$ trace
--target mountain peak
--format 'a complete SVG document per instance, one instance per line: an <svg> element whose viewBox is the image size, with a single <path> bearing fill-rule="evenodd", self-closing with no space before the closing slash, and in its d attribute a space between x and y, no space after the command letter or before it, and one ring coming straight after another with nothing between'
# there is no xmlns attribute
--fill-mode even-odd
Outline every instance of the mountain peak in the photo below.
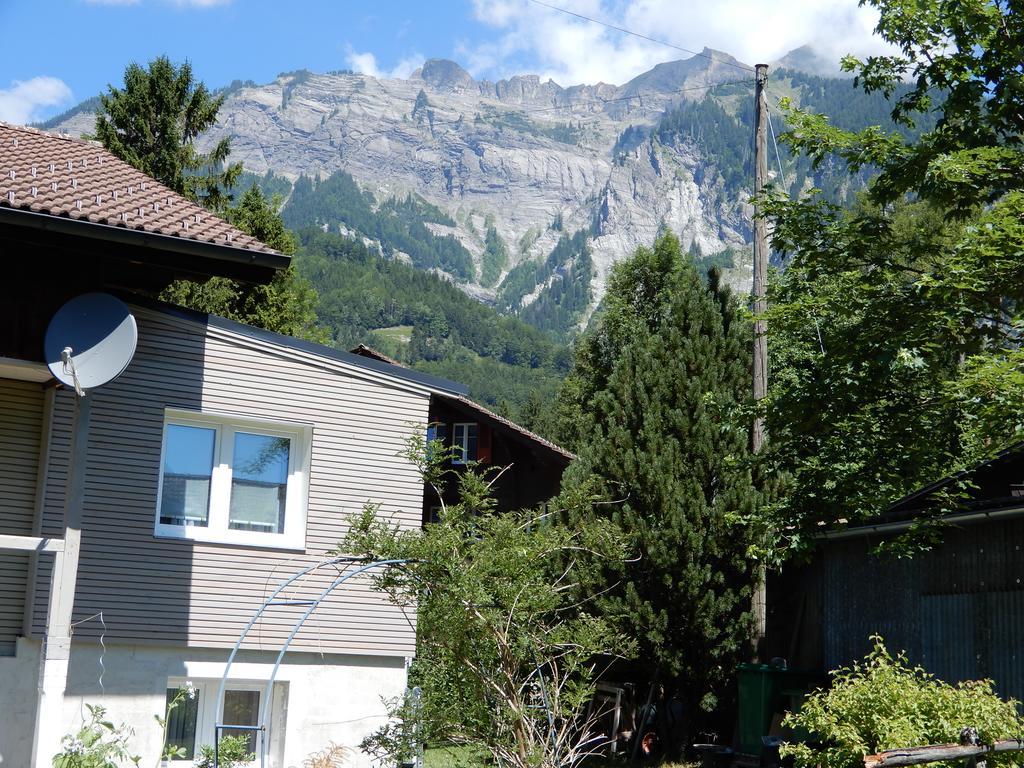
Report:
<svg viewBox="0 0 1024 768"><path fill-rule="evenodd" d="M650 70L635 77L621 87L622 93L629 94L644 92L672 93L687 85L693 79L693 85L701 85L735 79L743 74L736 67L748 68L728 53L705 47L701 53L685 59L659 63Z"/></svg>
<svg viewBox="0 0 1024 768"><path fill-rule="evenodd" d="M833 61L809 44L806 44L790 51L780 59L772 63L772 69L787 69L824 77L846 77L846 73L841 72L837 62Z"/></svg>
<svg viewBox="0 0 1024 768"><path fill-rule="evenodd" d="M422 67L413 72L410 79L421 79L429 85L441 89L447 89L464 88L472 86L475 82L472 76L456 62L445 59L427 59Z"/></svg>

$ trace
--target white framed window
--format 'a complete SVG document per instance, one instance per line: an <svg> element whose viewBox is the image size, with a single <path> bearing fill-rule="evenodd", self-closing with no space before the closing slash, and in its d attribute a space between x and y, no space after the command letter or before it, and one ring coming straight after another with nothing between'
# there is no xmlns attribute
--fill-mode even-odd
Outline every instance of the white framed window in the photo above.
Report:
<svg viewBox="0 0 1024 768"><path fill-rule="evenodd" d="M164 761L164 765L170 768L191 768L193 761L199 758L202 746L212 746L216 738L216 725L259 726L266 683L229 681L225 689L224 699L219 718L216 711L220 680L187 681L179 678L169 678L165 698L167 707L177 697L182 687L187 687L193 693L181 697L175 707L168 713L164 746L177 748L177 757ZM221 730L221 736L241 736L247 739L249 753L256 753L259 748L259 734L246 728L233 729L228 727ZM258 759L245 765L259 765Z"/></svg>
<svg viewBox="0 0 1024 768"><path fill-rule="evenodd" d="M307 425L292 425L227 415L168 410L165 417L154 535L244 545L304 549L305 521L311 430Z"/></svg>
<svg viewBox="0 0 1024 768"><path fill-rule="evenodd" d="M439 422L433 422L428 425L426 435L426 455L427 459L433 459L435 455L442 456L446 455L448 443L448 428L447 424Z"/></svg>
<svg viewBox="0 0 1024 768"><path fill-rule="evenodd" d="M461 465L476 461L478 452L478 424L470 422L465 423L454 423L453 428L453 437L452 444L454 449L452 463Z"/></svg>

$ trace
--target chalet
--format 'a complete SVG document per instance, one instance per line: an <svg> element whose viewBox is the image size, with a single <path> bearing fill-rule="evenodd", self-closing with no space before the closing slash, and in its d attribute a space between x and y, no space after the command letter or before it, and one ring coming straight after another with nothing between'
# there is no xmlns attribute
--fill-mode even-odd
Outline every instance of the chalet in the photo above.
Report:
<svg viewBox="0 0 1024 768"><path fill-rule="evenodd" d="M106 706L108 719L134 728L131 747L148 765L157 762L166 738L155 720L179 686L190 683L197 693L172 713L166 741L184 748L185 764L215 737L215 726L266 744L267 766L293 766L333 742L353 747L384 719L383 699L402 695L415 641L413 620L372 590L366 578L349 581L329 596L295 637L275 677L276 656L306 604L338 575L314 570L253 627L227 675L227 655L278 582L325 559L345 533L346 517L373 500L400 526L420 526L424 491L414 466L398 455L410 430L428 422L434 396L464 397L461 385L362 357L159 303L151 298L174 279L218 276L253 282L268 282L289 260L113 157L95 144L0 123L0 249L5 257L5 279L0 285L0 707L0 765L48 767L64 736L79 729L86 704ZM119 377L86 393L91 414L86 431L75 420L79 395L54 381L42 352L48 320L68 299L92 291L117 294L137 322L138 340L133 360Z"/></svg>
<svg viewBox="0 0 1024 768"><path fill-rule="evenodd" d="M900 500L874 520L825 533L811 561L803 565L786 569L769 584L771 656L787 657L790 668L822 672L844 666L864 656L870 648L869 635L880 634L891 651L906 650L909 660L950 683L990 677L1001 696L1024 699L1024 657L1019 636L1024 623L1024 442L967 471L928 486ZM904 559L874 553L878 545L906 531L932 507L937 494L966 486L966 497L958 511L944 516L940 544L929 551Z"/></svg>
<svg viewBox="0 0 1024 768"><path fill-rule="evenodd" d="M452 450L451 468L457 471L472 464L484 470L491 467L504 469L493 485L498 511L504 511L537 506L546 502L558 493L563 472L575 457L572 453L478 404L464 394L438 390L431 395L428 438L440 441ZM457 483L449 482L441 500L433 488L425 489L423 508L423 523L433 520L442 504L451 504L458 500ZM362 357L390 364L402 370L399 362L365 345L360 345L351 351Z"/></svg>

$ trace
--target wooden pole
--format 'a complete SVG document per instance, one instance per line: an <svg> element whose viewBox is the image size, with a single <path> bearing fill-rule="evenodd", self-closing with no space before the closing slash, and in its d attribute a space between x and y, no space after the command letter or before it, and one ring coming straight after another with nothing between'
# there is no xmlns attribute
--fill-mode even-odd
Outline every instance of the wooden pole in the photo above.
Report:
<svg viewBox="0 0 1024 768"><path fill-rule="evenodd" d="M756 404L765 397L767 388L767 346L765 321L763 317L767 307L766 290L769 246L766 221L759 206L755 204L753 250L753 309L755 315L753 361L753 396ZM768 65L759 63L756 68L755 103L755 168L754 191L755 197L761 193L767 181L767 121L768 117L765 85L768 75ZM754 619L754 635L753 639L755 656L761 656L766 634L766 570L763 562L758 565L752 599L752 611ZM762 417L756 416L752 432L752 449L755 454L761 451L764 440L764 423Z"/></svg>

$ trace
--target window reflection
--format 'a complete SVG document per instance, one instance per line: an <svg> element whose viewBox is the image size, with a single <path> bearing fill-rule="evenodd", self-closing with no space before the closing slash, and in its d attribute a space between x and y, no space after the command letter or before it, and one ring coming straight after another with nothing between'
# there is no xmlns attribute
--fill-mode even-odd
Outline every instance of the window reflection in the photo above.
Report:
<svg viewBox="0 0 1024 768"><path fill-rule="evenodd" d="M237 431L234 436L231 498L229 514L229 527L233 529L281 533L284 529L285 506L291 442L290 438Z"/></svg>
<svg viewBox="0 0 1024 768"><path fill-rule="evenodd" d="M166 430L160 515L161 523L174 525L207 526L216 433L216 429L174 424L169 424Z"/></svg>
<svg viewBox="0 0 1024 768"><path fill-rule="evenodd" d="M167 716L165 748L180 748L181 752L177 753L175 759L193 759L195 755L195 746L199 701L198 696L182 696ZM166 702L165 709L179 694L179 688L168 688L166 694Z"/></svg>
<svg viewBox="0 0 1024 768"><path fill-rule="evenodd" d="M260 691L232 690L227 690L224 697L223 721L224 725L237 725L256 726L259 720ZM257 734L254 730L226 728L222 732L222 736L241 736L247 740L247 752L256 752Z"/></svg>

